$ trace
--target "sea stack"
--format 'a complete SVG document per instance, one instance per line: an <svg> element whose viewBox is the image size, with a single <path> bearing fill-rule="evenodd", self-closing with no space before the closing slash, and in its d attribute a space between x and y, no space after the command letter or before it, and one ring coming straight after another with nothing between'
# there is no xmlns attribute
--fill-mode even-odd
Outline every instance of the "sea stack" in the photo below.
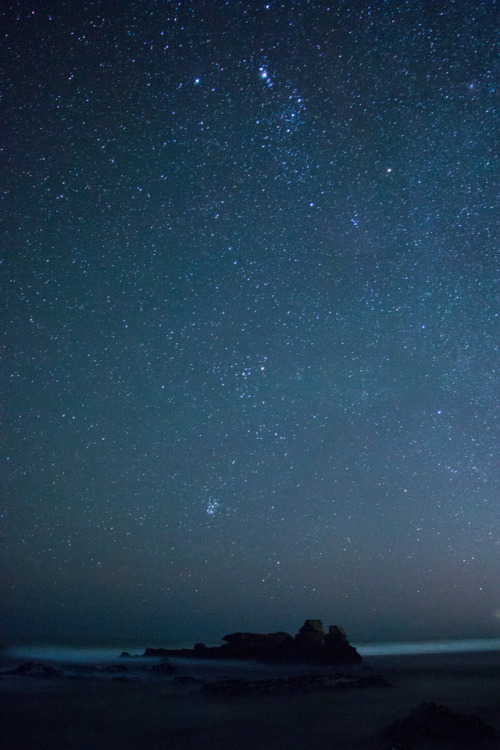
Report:
<svg viewBox="0 0 500 750"><path fill-rule="evenodd" d="M354 647L349 644L344 629L336 625L329 626L328 634L324 632L322 621L317 619L307 619L295 637L283 632L265 634L238 632L224 636L221 650L228 658L253 659L271 662L299 662L323 664L353 664L362 662L361 657Z"/></svg>

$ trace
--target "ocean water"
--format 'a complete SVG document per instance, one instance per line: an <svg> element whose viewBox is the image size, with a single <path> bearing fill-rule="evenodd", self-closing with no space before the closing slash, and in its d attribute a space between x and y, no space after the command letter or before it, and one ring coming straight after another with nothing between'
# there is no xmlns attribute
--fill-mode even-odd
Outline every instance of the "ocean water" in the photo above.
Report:
<svg viewBox="0 0 500 750"><path fill-rule="evenodd" d="M201 745L219 750L250 750L271 747L275 750L308 750L313 746L360 750L380 746L372 742L386 726L410 714L421 702L434 701L460 712L477 716L500 731L500 638L430 642L355 644L371 669L375 668L389 681L389 685L352 690L232 698L204 694L195 680L203 682L237 677L253 679L290 675L301 667L211 660L171 659L176 671L171 675L152 672L156 659L119 660L121 650L142 654L144 647L103 648L29 644L13 646L0 650L0 668L13 668L29 660L59 666L64 679L37 679L21 676L0 678L0 723L10 740L9 750L37 750L41 747L104 750L136 750L147 746L151 750L184 750ZM99 669L120 662L128 667L125 675ZM89 671L74 669L74 664L98 667ZM314 670L302 664L308 674Z"/></svg>
<svg viewBox="0 0 500 750"><path fill-rule="evenodd" d="M0 648L0 670L9 668L13 665L30 661L51 664L67 665L72 664L86 664L100 666L108 665L117 661L122 651L127 651L133 655L141 655L145 647L130 646L124 645L124 648L81 646L76 647L54 644L52 645L17 645ZM494 639L481 639L449 640L426 642L401 642L354 644L362 657L414 655L425 654L452 654L494 651L500 651L500 638ZM192 648L192 644L176 643L165 646L165 648ZM137 658L133 663L138 665L144 660ZM146 658L145 663L151 664L151 660Z"/></svg>
<svg viewBox="0 0 500 750"><path fill-rule="evenodd" d="M362 657L375 656L393 656L405 655L458 653L473 652L500 651L500 638L493 639L473 639L420 642L405 642L379 643L354 645Z"/></svg>

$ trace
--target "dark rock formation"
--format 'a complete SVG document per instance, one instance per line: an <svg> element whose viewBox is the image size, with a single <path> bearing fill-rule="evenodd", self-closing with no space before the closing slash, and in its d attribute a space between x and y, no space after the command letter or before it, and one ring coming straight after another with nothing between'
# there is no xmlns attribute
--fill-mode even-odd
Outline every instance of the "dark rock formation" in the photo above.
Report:
<svg viewBox="0 0 500 750"><path fill-rule="evenodd" d="M361 658L356 649L349 644L344 630L338 626L330 626L327 635L323 630L323 626L321 620L306 620L303 627L299 631L295 638L297 659L305 661L332 664L352 664L362 662Z"/></svg>
<svg viewBox="0 0 500 750"><path fill-rule="evenodd" d="M339 626L329 626L329 630L324 639L324 648L326 660L332 663L357 663L361 662L361 657L353 646L349 644L345 631Z"/></svg>
<svg viewBox="0 0 500 750"><path fill-rule="evenodd" d="M294 658L294 654L295 646L293 637L287 633L281 632L267 634L245 633L239 632L222 637L226 644L222 647L226 658L247 659L255 659L265 661L288 661Z"/></svg>
<svg viewBox="0 0 500 750"><path fill-rule="evenodd" d="M249 659L271 662L301 662L323 664L352 664L361 662L361 658L354 647L349 644L344 630L337 626L330 626L329 632L325 635L321 620L306 620L294 639L289 633L281 632L267 634L245 633L236 633L224 636L225 645L220 648L226 658Z"/></svg>
<svg viewBox="0 0 500 750"><path fill-rule="evenodd" d="M321 620L314 620L310 619L305 621L304 625L300 628L299 632L295 637L295 645L298 658L305 661L318 661L322 660L325 652L324 645L325 634L323 630L323 625Z"/></svg>
<svg viewBox="0 0 500 750"><path fill-rule="evenodd" d="M495 729L476 717L455 712L446 706L433 703L423 703L412 712L410 716L390 726L383 734L383 739L386 744L381 744L383 749L396 748L404 750L492 750L500 748L500 738Z"/></svg>
<svg viewBox="0 0 500 750"><path fill-rule="evenodd" d="M62 673L53 667L41 663L27 662L16 668L3 673L4 674L18 675L22 676L39 677L43 678L60 676Z"/></svg>
<svg viewBox="0 0 500 750"><path fill-rule="evenodd" d="M173 653L172 650L161 648L146 648L143 657L159 658L167 657Z"/></svg>
<svg viewBox="0 0 500 750"><path fill-rule="evenodd" d="M261 694L276 694L321 691L377 686L387 686L387 682L380 676L375 674L366 674L359 676L336 674L326 675L299 675L283 678L249 680L239 679L228 679L205 684L201 690L213 694L236 695Z"/></svg>
<svg viewBox="0 0 500 750"><path fill-rule="evenodd" d="M170 657L177 657L211 659L232 659L253 660L276 663L294 663L298 662L328 665L339 664L359 664L362 660L356 649L349 644L344 630L338 626L330 626L329 631L325 634L321 620L306 620L303 626L295 637L285 632L265 634L242 632L233 633L223 637L223 645L216 647L208 647L198 642L193 649L170 650L161 648L147 648L142 656L159 658Z"/></svg>

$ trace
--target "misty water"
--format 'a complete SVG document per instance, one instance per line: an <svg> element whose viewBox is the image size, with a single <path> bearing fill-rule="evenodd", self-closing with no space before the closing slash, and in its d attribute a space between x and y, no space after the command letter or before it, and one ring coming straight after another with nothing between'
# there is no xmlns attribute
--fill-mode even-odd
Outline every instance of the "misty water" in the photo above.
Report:
<svg viewBox="0 0 500 750"><path fill-rule="evenodd" d="M347 667L313 667L309 665L270 665L253 662L172 657L168 660L175 669L171 674L151 670L163 660L156 658L119 658L122 650L135 655L143 654L145 646L108 647L24 644L3 648L0 654L0 670L13 669L26 662L38 662L59 668L61 678L45 679L22 675L4 676L0 680L0 719L8 729L10 741L9 750L31 750L52 746L84 750L108 750L115 747L130 750L148 746L148 750L185 750L202 744L222 750L269 748L276 750L304 750L314 745L352 750L367 750L385 727L411 713L421 702L432 701L445 704L455 711L472 714L500 730L500 639L364 644L356 645L364 664ZM203 683L235 678L253 680L353 670L372 670L386 678L389 686L379 685L357 689L239 696L213 695L200 690ZM123 672L105 671L111 665L126 667Z"/></svg>
<svg viewBox="0 0 500 750"><path fill-rule="evenodd" d="M125 644L119 647L76 646L55 644L46 645L32 644L24 644L3 647L0 651L2 657L48 660L61 662L76 661L92 661L99 663L118 657L123 651L139 656L144 650L145 646L131 645ZM406 654L464 652L500 650L500 638L490 638L488 639L473 639L430 641L392 642L353 644L362 657L376 655L402 655ZM172 644L162 644L162 648L173 649L192 648L192 644L176 642Z"/></svg>
<svg viewBox="0 0 500 750"><path fill-rule="evenodd" d="M59 667L63 671L73 665L93 665L100 668L113 664L123 664L127 669L138 674L147 670L160 659L142 657L145 647L132 646L116 647L75 646L55 644L24 644L4 647L0 649L0 671L12 668L26 662L36 662ZM500 638L494 639L474 639L414 642L393 642L360 644L355 646L366 664L372 659L377 661L378 657L395 657L425 655L468 654L500 651ZM208 678L209 673L231 673L243 677L248 674L272 670L275 673L295 671L312 671L311 665L297 665L293 668L289 665L264 665L260 663L217 659L215 660L172 657L168 660L181 672L195 675L200 679ZM191 644L177 643L163 646L168 649L191 648ZM131 659L119 657L123 651L133 655ZM332 667L324 667L320 669L331 671Z"/></svg>

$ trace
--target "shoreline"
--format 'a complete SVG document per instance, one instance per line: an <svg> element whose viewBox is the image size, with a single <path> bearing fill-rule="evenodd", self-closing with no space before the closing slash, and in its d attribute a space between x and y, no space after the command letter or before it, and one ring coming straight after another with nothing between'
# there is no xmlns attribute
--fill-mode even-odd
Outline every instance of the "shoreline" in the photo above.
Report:
<svg viewBox="0 0 500 750"><path fill-rule="evenodd" d="M500 732L500 651L467 653L367 657L363 669L370 669L389 680L389 687L375 685L347 690L293 692L286 695L218 695L200 691L196 685L173 681L167 678L150 681L126 679L114 674L107 680L91 675L82 678L24 679L0 678L0 724L3 729L2 747L6 750L29 750L54 748L58 750L106 750L110 749L187 750L202 743L207 750L256 750L305 750L316 744L341 750L372 750L381 731L390 724L405 717L422 702L433 701L456 711L477 716ZM241 673L242 663L218 664L215 677L219 678ZM265 665L244 665L254 677L270 674ZM179 676L189 677L191 664L177 664ZM290 672L286 667L281 667L281 673Z"/></svg>

